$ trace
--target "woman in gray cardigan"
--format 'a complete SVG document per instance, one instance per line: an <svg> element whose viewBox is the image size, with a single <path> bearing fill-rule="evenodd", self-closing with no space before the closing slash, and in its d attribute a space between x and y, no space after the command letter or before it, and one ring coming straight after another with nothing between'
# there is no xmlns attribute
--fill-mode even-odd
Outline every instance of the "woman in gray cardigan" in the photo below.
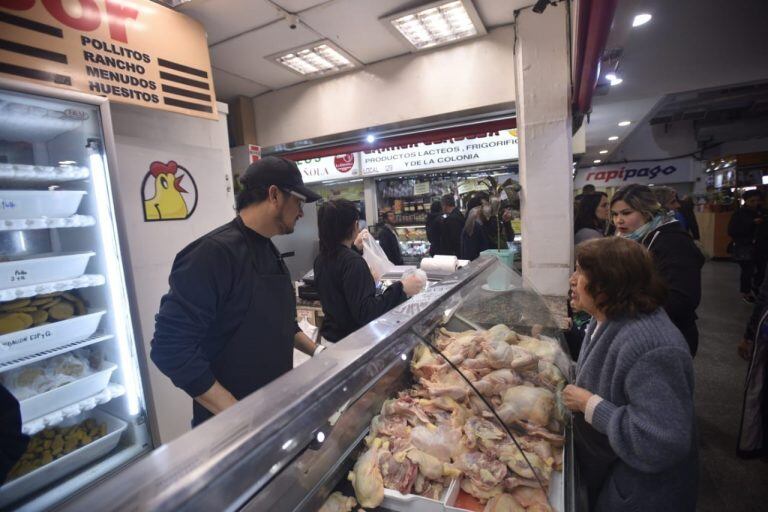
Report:
<svg viewBox="0 0 768 512"><path fill-rule="evenodd" d="M664 299L664 288L654 268L650 253L641 245L620 237L586 241L577 247L576 270L571 278L572 308L589 313L592 317L576 367L575 385L568 385L563 392L563 402L573 413L573 424L581 481L585 483L589 494L590 511L669 511L682 512L695 510L697 479L697 457L693 397L694 380L691 356L684 338L661 307Z"/></svg>

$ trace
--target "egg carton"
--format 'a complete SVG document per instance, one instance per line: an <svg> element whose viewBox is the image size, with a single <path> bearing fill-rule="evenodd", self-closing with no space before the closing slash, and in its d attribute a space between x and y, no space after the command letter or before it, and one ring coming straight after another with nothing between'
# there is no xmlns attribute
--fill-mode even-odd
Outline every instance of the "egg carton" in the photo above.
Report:
<svg viewBox="0 0 768 512"><path fill-rule="evenodd" d="M46 428L59 424L69 418L75 417L98 406L106 403L125 394L125 387L119 384L109 384L105 389L96 394L43 416L22 424L22 430L24 434L31 435L41 431Z"/></svg>
<svg viewBox="0 0 768 512"><path fill-rule="evenodd" d="M73 216L62 218L50 218L44 217L40 218L14 219L0 220L0 231L26 230L37 229L48 229L67 228L86 227L95 225L95 218L91 216L81 215L73 215Z"/></svg>
<svg viewBox="0 0 768 512"><path fill-rule="evenodd" d="M49 182L79 180L89 178L89 168L75 165L49 166L18 164L0 163L0 180L5 181Z"/></svg>
<svg viewBox="0 0 768 512"><path fill-rule="evenodd" d="M0 302L4 302L24 298L32 297L37 295L58 292L103 285L107 281L103 275L93 274L85 274L76 278L60 280L37 284L4 289L0 290Z"/></svg>

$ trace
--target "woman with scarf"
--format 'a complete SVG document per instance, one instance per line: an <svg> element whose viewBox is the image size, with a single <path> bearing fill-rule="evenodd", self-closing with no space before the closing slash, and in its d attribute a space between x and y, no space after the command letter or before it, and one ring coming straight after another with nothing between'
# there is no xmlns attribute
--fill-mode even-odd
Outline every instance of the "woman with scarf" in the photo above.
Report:
<svg viewBox="0 0 768 512"><path fill-rule="evenodd" d="M482 192L474 195L468 202L467 207L467 217L461 237L461 259L472 260L478 258L481 252L485 250L491 249L491 242L483 225L492 217L492 209L490 204L489 197L487 193Z"/></svg>
<svg viewBox="0 0 768 512"><path fill-rule="evenodd" d="M704 257L694 243L689 233L682 228L672 212L663 209L649 187L637 184L631 184L620 189L613 197L611 203L611 216L616 229L616 235L633 240L645 246L652 253L655 266L668 288L667 298L664 304L664 309L676 327L680 330L689 346L692 357L696 354L698 346L698 331L696 325L696 310L701 300L701 269L704 263Z"/></svg>

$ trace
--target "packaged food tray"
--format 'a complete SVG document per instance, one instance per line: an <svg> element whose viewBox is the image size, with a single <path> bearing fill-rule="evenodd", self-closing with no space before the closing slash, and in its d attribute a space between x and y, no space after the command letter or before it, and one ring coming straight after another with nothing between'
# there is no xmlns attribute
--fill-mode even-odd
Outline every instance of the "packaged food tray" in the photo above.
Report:
<svg viewBox="0 0 768 512"><path fill-rule="evenodd" d="M34 255L15 260L0 262L0 289L6 289L80 277L84 274L90 258L96 254L93 252L86 252L82 253L51 253Z"/></svg>
<svg viewBox="0 0 768 512"><path fill-rule="evenodd" d="M95 311L90 313L53 323L45 324L25 330L15 332L0 336L0 364L48 350L54 349L72 342L86 339L95 333L103 316L106 311Z"/></svg>
<svg viewBox="0 0 768 512"><path fill-rule="evenodd" d="M32 493L51 483L104 456L113 450L119 442L121 436L128 426L126 422L98 410L93 410L84 415L68 419L60 426L69 426L77 424L91 417L99 423L106 423L107 429L106 435L46 465L16 479L5 483L0 492L0 507L4 507L23 497Z"/></svg>
<svg viewBox="0 0 768 512"><path fill-rule="evenodd" d="M40 417L103 391L108 385L112 374L117 367L114 363L104 361L101 368L95 372L72 382L51 390L20 401L21 414L23 423Z"/></svg>
<svg viewBox="0 0 768 512"><path fill-rule="evenodd" d="M82 199L86 193L85 191L55 190L0 190L0 220L45 217L68 217L76 213Z"/></svg>

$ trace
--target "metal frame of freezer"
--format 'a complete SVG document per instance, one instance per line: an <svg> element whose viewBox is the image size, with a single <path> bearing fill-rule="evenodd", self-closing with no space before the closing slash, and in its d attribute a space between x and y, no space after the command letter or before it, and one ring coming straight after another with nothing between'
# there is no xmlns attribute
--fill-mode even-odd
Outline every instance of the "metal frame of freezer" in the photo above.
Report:
<svg viewBox="0 0 768 512"><path fill-rule="evenodd" d="M451 315L461 304L460 292L478 284L476 278L499 264L495 258L483 257L352 334L295 370L284 375L232 407L174 441L157 449L148 457L71 503L66 510L117 509L170 511L195 510L316 510L349 468L349 456L364 435L373 415L377 414L383 400L402 387L409 374L409 354L422 336ZM563 485L565 510L574 510L572 447L569 441L566 445Z"/></svg>
<svg viewBox="0 0 768 512"><path fill-rule="evenodd" d="M127 293L131 322L135 343L136 356L141 382L145 412L153 447L158 445L159 436L153 406L147 367L147 357L143 346L141 334L135 289L131 272L130 257L125 245L126 233L122 215L123 208L115 174L117 170L117 161L113 128L109 100L104 97L0 77L0 89L21 93L25 93L58 100L77 102L97 107L99 111L103 138L103 149L107 159L107 170L111 192L120 255L123 264L125 289ZM113 473L122 469L118 467Z"/></svg>

